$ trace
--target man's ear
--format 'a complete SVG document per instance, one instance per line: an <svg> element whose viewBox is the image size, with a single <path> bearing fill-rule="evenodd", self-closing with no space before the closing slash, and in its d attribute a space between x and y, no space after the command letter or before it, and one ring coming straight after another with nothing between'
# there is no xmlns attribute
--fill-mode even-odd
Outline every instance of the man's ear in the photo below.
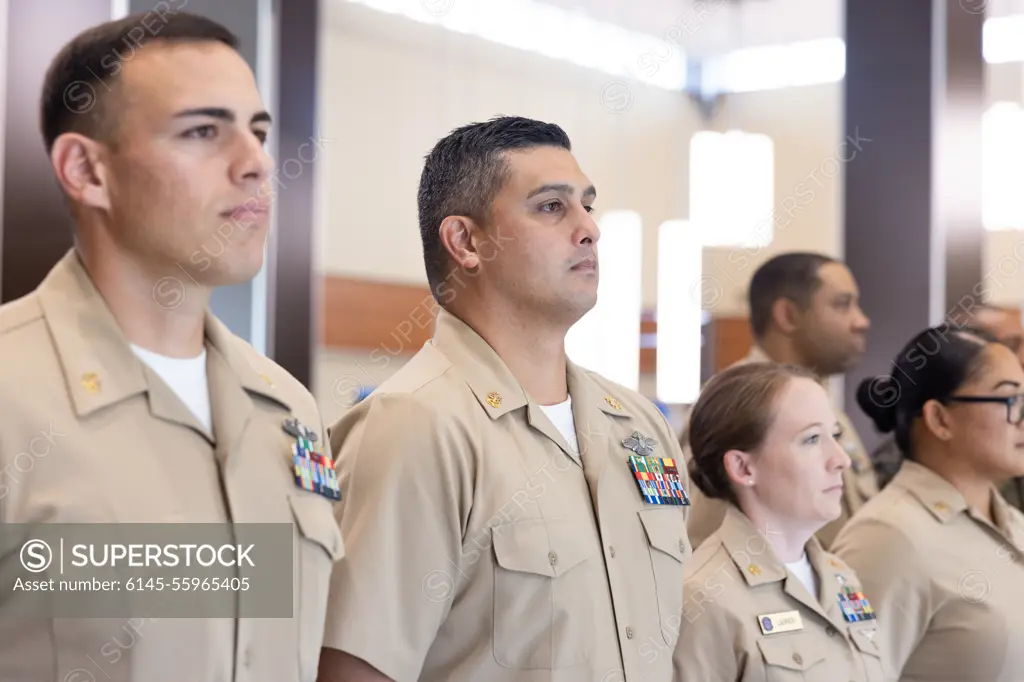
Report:
<svg viewBox="0 0 1024 682"><path fill-rule="evenodd" d="M780 297L772 304L772 319L776 328L780 330L783 334L790 335L794 334L800 327L803 313L800 309L796 302L788 298Z"/></svg>
<svg viewBox="0 0 1024 682"><path fill-rule="evenodd" d="M440 239L446 250L460 270L471 271L478 267L481 261L481 257L474 236L478 229L475 223L471 218L464 216L448 216L442 222L439 229Z"/></svg>
<svg viewBox="0 0 1024 682"><path fill-rule="evenodd" d="M50 153L51 164L58 181L68 198L75 203L101 210L110 210L109 174L103 145L83 135L75 133L64 133L55 140Z"/></svg>

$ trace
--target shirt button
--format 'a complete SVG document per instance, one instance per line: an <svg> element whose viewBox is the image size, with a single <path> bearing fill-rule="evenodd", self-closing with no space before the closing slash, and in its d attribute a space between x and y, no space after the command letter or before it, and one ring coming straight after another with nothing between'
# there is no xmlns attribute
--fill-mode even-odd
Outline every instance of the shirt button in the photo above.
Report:
<svg viewBox="0 0 1024 682"><path fill-rule="evenodd" d="M798 653L793 654L793 660L796 664L801 665L803 662L802 656Z"/></svg>
<svg viewBox="0 0 1024 682"><path fill-rule="evenodd" d="M626 635L628 639L632 639L634 634L633 628L627 625L626 630Z"/></svg>
<svg viewBox="0 0 1024 682"><path fill-rule="evenodd" d="M679 542L679 551L685 553L686 549L686 546L684 540L680 539Z"/></svg>
<svg viewBox="0 0 1024 682"><path fill-rule="evenodd" d="M552 566L556 565L557 561L557 556L555 552L551 551L548 555L549 562Z"/></svg>
<svg viewBox="0 0 1024 682"><path fill-rule="evenodd" d="M610 553L610 556L614 558L616 554L615 548L612 545L609 549Z"/></svg>
<svg viewBox="0 0 1024 682"><path fill-rule="evenodd" d="M826 628L826 633L829 637L833 637L837 635L838 633L837 629L834 626L830 625Z"/></svg>
<svg viewBox="0 0 1024 682"><path fill-rule="evenodd" d="M250 668L252 664L252 651L251 647L246 647L243 657L243 667Z"/></svg>

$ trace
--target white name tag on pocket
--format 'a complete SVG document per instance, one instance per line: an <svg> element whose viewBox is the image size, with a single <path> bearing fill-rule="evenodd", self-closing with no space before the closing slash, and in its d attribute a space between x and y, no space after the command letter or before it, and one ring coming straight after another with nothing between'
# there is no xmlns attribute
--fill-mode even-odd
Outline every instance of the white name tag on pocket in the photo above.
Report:
<svg viewBox="0 0 1024 682"><path fill-rule="evenodd" d="M769 614L762 614L757 617L759 625L763 634L767 635L795 631L803 629L802 620L799 611L793 611L781 612Z"/></svg>

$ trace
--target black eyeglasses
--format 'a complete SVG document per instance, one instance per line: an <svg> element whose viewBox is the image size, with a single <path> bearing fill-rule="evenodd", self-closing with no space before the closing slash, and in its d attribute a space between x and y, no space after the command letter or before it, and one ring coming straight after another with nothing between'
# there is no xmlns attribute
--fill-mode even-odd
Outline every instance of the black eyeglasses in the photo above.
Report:
<svg viewBox="0 0 1024 682"><path fill-rule="evenodd" d="M968 403L986 403L1005 404L1007 412L1007 421L1012 425L1020 425L1024 420L1024 396L1020 395L1013 396L952 396L947 399L950 401Z"/></svg>

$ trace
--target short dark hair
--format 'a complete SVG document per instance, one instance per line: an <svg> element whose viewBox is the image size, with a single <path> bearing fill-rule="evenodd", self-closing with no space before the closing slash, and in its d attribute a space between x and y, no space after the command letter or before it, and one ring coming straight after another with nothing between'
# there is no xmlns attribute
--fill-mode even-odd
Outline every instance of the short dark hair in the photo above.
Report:
<svg viewBox="0 0 1024 682"><path fill-rule="evenodd" d="M795 378L805 378L816 381L812 373L800 367L764 362L737 364L712 377L703 389L691 412L688 427L688 439L692 455L688 467L691 480L708 499L722 499L737 504L737 499L724 463L724 456L729 450L756 451L764 444L777 413L777 401L784 388Z"/></svg>
<svg viewBox="0 0 1024 682"><path fill-rule="evenodd" d="M560 147L571 152L571 142L564 130L558 125L521 117L499 116L484 122L472 123L456 129L438 142L426 157L419 184L418 197L419 224L426 274L433 296L440 301L438 288L448 273L448 255L439 235L440 224L447 216L458 215L466 216L482 224L488 224L492 202L500 190L508 174L508 162L504 155L508 151L521 150L542 146Z"/></svg>
<svg viewBox="0 0 1024 682"><path fill-rule="evenodd" d="M238 38L219 23L198 15L171 10L167 2L160 2L166 9L134 14L87 29L66 44L52 61L45 75L41 99L40 125L47 153L51 151L56 138L67 132L76 132L98 139L108 132L106 107L117 78L126 62L143 46L154 41L216 41L238 50Z"/></svg>
<svg viewBox="0 0 1024 682"><path fill-rule="evenodd" d="M999 343L994 337L979 329L945 323L920 332L901 350L894 360L892 374L866 378L859 384L856 396L858 404L866 415L870 417L879 431L883 433L895 431L895 440L904 458L912 459L913 445L909 436L914 419L921 414L923 406L930 400L944 402L967 381L975 377L983 367L982 353L989 345Z"/></svg>
<svg viewBox="0 0 1024 682"><path fill-rule="evenodd" d="M838 262L833 258L820 253L808 252L790 252L773 257L760 266L755 272L751 280L748 296L751 329L755 338L762 338L767 331L772 318L772 309L775 302L781 298L792 300L804 309L808 307L813 296L822 283L818 273L824 264Z"/></svg>

